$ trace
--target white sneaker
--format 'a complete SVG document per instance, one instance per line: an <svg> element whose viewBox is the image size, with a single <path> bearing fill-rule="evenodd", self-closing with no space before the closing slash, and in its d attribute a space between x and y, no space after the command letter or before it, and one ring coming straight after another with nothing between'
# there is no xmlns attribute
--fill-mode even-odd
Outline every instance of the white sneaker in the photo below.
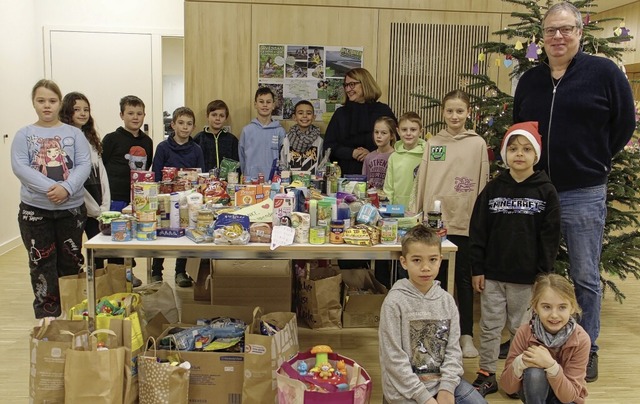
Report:
<svg viewBox="0 0 640 404"><path fill-rule="evenodd" d="M468 335L461 335L460 340L460 344L464 358L474 358L480 355L474 345L472 336Z"/></svg>

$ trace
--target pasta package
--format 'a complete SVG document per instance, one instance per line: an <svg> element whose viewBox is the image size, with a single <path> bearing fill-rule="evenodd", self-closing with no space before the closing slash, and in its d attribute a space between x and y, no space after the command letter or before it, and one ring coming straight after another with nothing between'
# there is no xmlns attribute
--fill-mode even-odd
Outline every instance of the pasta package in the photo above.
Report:
<svg viewBox="0 0 640 404"><path fill-rule="evenodd" d="M250 225L249 216L223 213L218 215L214 227L214 243L217 244L245 245L249 243L250 237L249 231Z"/></svg>
<svg viewBox="0 0 640 404"><path fill-rule="evenodd" d="M380 243L380 233L379 229L373 226L359 224L344 231L343 238L346 244L357 245L369 246L376 245Z"/></svg>
<svg viewBox="0 0 640 404"><path fill-rule="evenodd" d="M293 212L291 215L292 226L295 230L294 243L301 243L301 244L309 242L310 222L310 214L306 213L297 212Z"/></svg>

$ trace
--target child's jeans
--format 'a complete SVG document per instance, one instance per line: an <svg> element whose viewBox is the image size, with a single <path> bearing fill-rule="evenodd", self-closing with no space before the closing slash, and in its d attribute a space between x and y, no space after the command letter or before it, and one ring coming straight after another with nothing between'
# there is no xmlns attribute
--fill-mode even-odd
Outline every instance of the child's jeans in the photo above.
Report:
<svg viewBox="0 0 640 404"><path fill-rule="evenodd" d="M523 374L522 388L519 394L520 399L525 403L530 404L560 404L562 403L555 395L548 382L544 369L538 368L526 368Z"/></svg>
<svg viewBox="0 0 640 404"><path fill-rule="evenodd" d="M454 394L454 400L456 404L486 404L487 402L482 396L470 383L463 379L461 379L460 383L456 388ZM388 404L389 402L383 395L383 404Z"/></svg>

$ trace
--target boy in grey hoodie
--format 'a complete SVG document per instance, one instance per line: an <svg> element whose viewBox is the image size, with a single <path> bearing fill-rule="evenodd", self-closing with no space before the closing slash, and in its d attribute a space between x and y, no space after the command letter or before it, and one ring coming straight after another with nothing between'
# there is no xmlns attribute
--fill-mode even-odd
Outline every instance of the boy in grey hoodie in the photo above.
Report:
<svg viewBox="0 0 640 404"><path fill-rule="evenodd" d="M442 289L436 279L442 258L440 237L432 229L419 225L409 231L402 239L402 255L399 260L409 275L409 279L400 279L392 287L382 306L379 330L380 362L385 403L417 403L421 404L460 403L486 403L485 399L463 378L462 354L459 344L460 331L458 313L453 297Z"/></svg>

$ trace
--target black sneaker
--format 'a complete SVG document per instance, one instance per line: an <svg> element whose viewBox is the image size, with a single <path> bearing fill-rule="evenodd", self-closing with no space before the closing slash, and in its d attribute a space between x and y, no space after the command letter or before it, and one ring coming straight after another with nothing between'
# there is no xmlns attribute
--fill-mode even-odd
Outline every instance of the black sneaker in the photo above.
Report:
<svg viewBox="0 0 640 404"><path fill-rule="evenodd" d="M193 281L191 277L187 274L183 272L182 272L175 274L175 284L180 287L190 287L193 285Z"/></svg>
<svg viewBox="0 0 640 404"><path fill-rule="evenodd" d="M484 370L480 369L477 373L477 378L472 384L480 394L484 397L488 394L494 393L498 391L498 385L495 373L490 373Z"/></svg>
<svg viewBox="0 0 640 404"><path fill-rule="evenodd" d="M591 352L589 356L589 360L587 366L585 380L587 383L594 382L598 379L598 356L597 352Z"/></svg>
<svg viewBox="0 0 640 404"><path fill-rule="evenodd" d="M498 358L501 359L505 359L507 358L510 347L511 340L507 340L506 342L500 344L499 354Z"/></svg>

